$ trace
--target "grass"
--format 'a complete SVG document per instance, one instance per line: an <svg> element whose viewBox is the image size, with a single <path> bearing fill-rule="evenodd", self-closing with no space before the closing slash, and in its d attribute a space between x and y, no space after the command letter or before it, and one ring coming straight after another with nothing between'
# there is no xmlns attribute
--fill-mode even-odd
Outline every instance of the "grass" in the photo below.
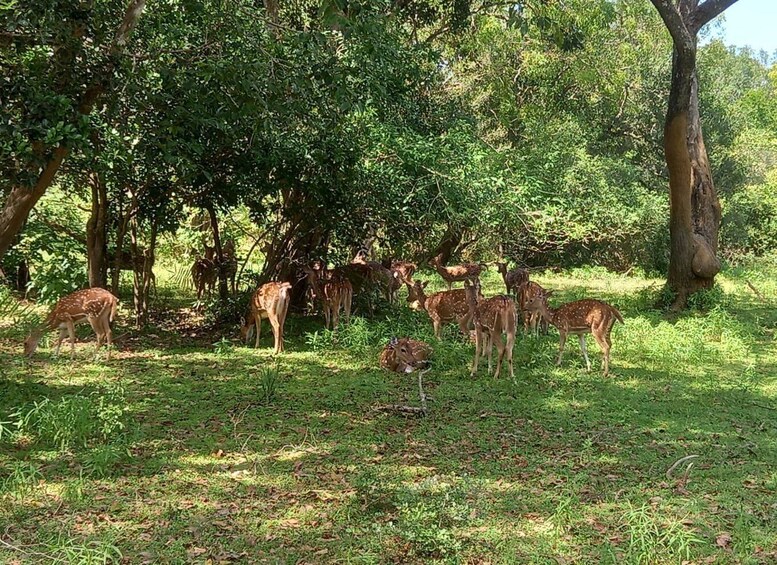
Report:
<svg viewBox="0 0 777 565"><path fill-rule="evenodd" d="M428 319L403 307L366 320L359 318L334 339L318 318L291 317L287 323L286 354L271 356L271 333L265 325L261 350L244 347L230 327L223 335L177 335L163 324L138 335L124 326L113 361L92 360L92 343L78 345L75 361L52 359L46 346L28 363L19 355L21 337L8 328L0 346L0 562L32 563L320 562L401 563L430 561L512 563L765 563L777 560L777 347L773 341L777 318L777 278L753 270L720 276L723 292L710 299L709 310L670 318L651 308L661 281L616 276L593 269L537 278L540 283L557 290L555 302L589 295L607 299L622 310L627 324L614 327L611 378L601 377L598 347L588 348L595 370L587 374L576 341L570 342L562 368L553 366L558 334L516 340L516 382L468 375L474 347L457 338L454 326L446 329L444 342L436 344ZM424 380L432 401L428 418L410 419L371 411L376 404L418 404L415 378L383 372L376 361L380 348L393 335L409 335L434 344L434 367ZM668 478L665 473L679 457L699 455L686 477L684 464ZM501 292L501 282L489 272L485 294ZM766 299L765 304L745 286L752 281ZM170 309L182 301L163 292Z"/></svg>

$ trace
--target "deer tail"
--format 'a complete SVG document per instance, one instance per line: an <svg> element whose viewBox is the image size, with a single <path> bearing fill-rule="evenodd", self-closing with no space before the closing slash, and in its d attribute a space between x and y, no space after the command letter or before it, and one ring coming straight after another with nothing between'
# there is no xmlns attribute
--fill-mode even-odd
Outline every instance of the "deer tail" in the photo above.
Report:
<svg viewBox="0 0 777 565"><path fill-rule="evenodd" d="M112 323L115 319L117 314L118 306L118 299L117 299L112 302L110 317L109 320Z"/></svg>
<svg viewBox="0 0 777 565"><path fill-rule="evenodd" d="M610 307L613 313L616 318L620 323L625 325L624 319L623 318L620 312L615 308L611 306Z"/></svg>

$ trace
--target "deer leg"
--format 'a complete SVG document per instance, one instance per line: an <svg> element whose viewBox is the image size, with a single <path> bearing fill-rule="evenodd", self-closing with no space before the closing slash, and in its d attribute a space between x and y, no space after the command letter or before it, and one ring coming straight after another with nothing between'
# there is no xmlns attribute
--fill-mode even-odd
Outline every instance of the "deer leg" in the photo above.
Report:
<svg viewBox="0 0 777 565"><path fill-rule="evenodd" d="M482 344L482 340L481 333L478 327L476 325L475 332L475 354L471 371L471 377L474 377L477 373Z"/></svg>
<svg viewBox="0 0 777 565"><path fill-rule="evenodd" d="M323 310L325 321L325 325L326 329L330 329L331 306L329 302L324 302L323 306Z"/></svg>
<svg viewBox="0 0 777 565"><path fill-rule="evenodd" d="M505 353L505 345L502 339L501 332L498 336L492 333L491 338L492 343L491 348L492 350L495 342L498 353L496 368L494 376L495 379L498 379L503 361ZM490 358L490 352L489 355Z"/></svg>
<svg viewBox="0 0 777 565"><path fill-rule="evenodd" d="M496 337L493 331L489 331L488 333L484 332L485 342L485 346L488 352L488 374L490 375L492 371L492 356L493 350L495 343ZM497 364L496 376L498 375L499 369ZM501 336L499 336L499 341L501 341ZM497 348L499 347L497 344Z"/></svg>
<svg viewBox="0 0 777 565"><path fill-rule="evenodd" d="M94 356L96 360L102 342L103 336L103 327L100 318L95 318L89 317L88 320L96 336L96 346Z"/></svg>
<svg viewBox="0 0 777 565"><path fill-rule="evenodd" d="M277 354L282 351L282 331L279 320L271 320L272 329L274 336L274 343L275 341L274 353Z"/></svg>
<svg viewBox="0 0 777 565"><path fill-rule="evenodd" d="M559 354L556 363L557 366L561 366L563 353L566 339L566 331L559 331L560 336L559 347Z"/></svg>
<svg viewBox="0 0 777 565"><path fill-rule="evenodd" d="M587 354L586 345L585 335L581 334L577 337L579 337L579 341L581 350L586 363L587 370L589 373L591 369L591 365Z"/></svg>
<svg viewBox="0 0 777 565"><path fill-rule="evenodd" d="M435 336L438 340L442 341L442 334L441 336L442 326L441 321L438 319L434 318L432 319L434 330Z"/></svg>
<svg viewBox="0 0 777 565"><path fill-rule="evenodd" d="M65 336L68 335L68 330L66 326L60 326L59 330L59 334L54 355L56 357L60 356L59 355L61 344Z"/></svg>
<svg viewBox="0 0 777 565"><path fill-rule="evenodd" d="M112 330L110 326L110 322L108 317L103 319L104 332L107 342L107 360L111 360L112 340Z"/></svg>
<svg viewBox="0 0 777 565"><path fill-rule="evenodd" d="M256 335L255 340L255 348L259 348L260 335L261 331L261 316L258 315L254 317L255 322L255 326L256 330L255 331Z"/></svg>
<svg viewBox="0 0 777 565"><path fill-rule="evenodd" d="M351 309L352 303L352 299L353 295L351 291L347 291L344 300L344 311L345 323L346 325L350 324Z"/></svg>
<svg viewBox="0 0 777 565"><path fill-rule="evenodd" d="M339 324L340 308L341 306L339 298L333 305L332 322L333 320L333 331L336 332Z"/></svg>
<svg viewBox="0 0 777 565"><path fill-rule="evenodd" d="M603 376L608 376L609 370L609 361L611 345L611 341L609 333L605 333L601 334L593 333L594 337L602 350L603 354Z"/></svg>
<svg viewBox="0 0 777 565"><path fill-rule="evenodd" d="M66 322L71 344L71 359L74 355L75 351L75 328L73 323L72 318L68 318Z"/></svg>

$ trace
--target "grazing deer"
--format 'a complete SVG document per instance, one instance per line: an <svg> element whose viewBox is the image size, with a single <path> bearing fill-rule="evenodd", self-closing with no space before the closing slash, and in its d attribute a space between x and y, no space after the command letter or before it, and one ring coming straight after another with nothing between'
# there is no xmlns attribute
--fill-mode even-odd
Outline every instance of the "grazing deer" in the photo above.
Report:
<svg viewBox="0 0 777 565"><path fill-rule="evenodd" d="M197 293L197 300L199 301L206 290L210 294L214 288L218 272L218 268L215 258L215 248L206 246L205 249L205 255L196 259L191 269L192 277Z"/></svg>
<svg viewBox="0 0 777 565"><path fill-rule="evenodd" d="M442 340L442 324L453 322L457 322L462 333L468 336L468 330L471 320L471 314L467 303L465 290L461 289L436 292L428 296L425 295L424 290L429 281L414 281L414 285L408 285L408 296L407 300L411 309L418 310L425 310L431 319L434 327L435 336L438 340Z"/></svg>
<svg viewBox="0 0 777 565"><path fill-rule="evenodd" d="M410 373L416 369L422 369L428 366L431 353L431 349L429 345L424 342L407 338L403 338L399 339L394 336L384 348L380 355L380 366L393 372L404 373Z"/></svg>
<svg viewBox="0 0 777 565"><path fill-rule="evenodd" d="M107 341L107 359L111 357L112 335L110 324L115 318L118 306L118 298L103 288L90 288L77 291L67 295L57 302L43 323L34 329L26 339L24 343L24 354L29 357L34 353L43 334L48 330L59 329L59 334L56 346L55 356L59 355L60 347L65 335L69 335L71 344L71 357L75 350L75 325L84 322L89 322L95 332L97 338L96 355L103 341Z"/></svg>
<svg viewBox="0 0 777 565"><path fill-rule="evenodd" d="M501 273L506 289L508 295L512 295L518 298L520 287L529 282L529 275L527 270L520 268L516 268L508 271L506 263L502 262L496 263L499 272Z"/></svg>
<svg viewBox="0 0 777 565"><path fill-rule="evenodd" d="M536 335L541 331L543 334L547 334L548 328L548 323L538 311L528 311L526 305L535 297L549 297L553 291L548 291L534 281L528 281L518 289L519 307L523 316L525 333L532 333Z"/></svg>
<svg viewBox="0 0 777 565"><path fill-rule="evenodd" d="M312 290L314 299L321 302L324 314L326 328L330 329L330 318L333 322L334 332L338 329L341 306L345 313L345 323L349 324L353 297L353 287L350 281L340 274L321 269L315 270L307 265L301 265L306 275L307 281Z"/></svg>
<svg viewBox="0 0 777 565"><path fill-rule="evenodd" d="M387 301L392 304L397 300L397 295L398 291L401 287L400 272L387 268L378 262L372 261L367 261L363 253L358 253L350 265L361 265L368 268L368 279L382 290Z"/></svg>
<svg viewBox="0 0 777 565"><path fill-rule="evenodd" d="M465 283L465 290L469 309L475 325L475 355L471 371L471 376L475 376L478 369L479 359L485 349L488 349L488 372L491 373L493 348L495 344L498 351L498 357L495 370L494 379L498 378L505 355L507 359L511 378L515 380L513 364L513 349L515 340L516 324L516 309L514 300L508 296L497 296L486 299L479 299L480 292L479 284L470 285ZM502 340L502 334L506 334L506 341Z"/></svg>
<svg viewBox="0 0 777 565"><path fill-rule="evenodd" d="M283 339L284 325L290 301L290 296L292 285L287 282L271 282L261 285L251 298L250 312L246 318L246 322L241 329L241 333L247 344L254 327L256 335L254 347L258 348L261 330L261 320L266 317L270 321L274 337L274 353L278 354L284 350Z"/></svg>
<svg viewBox="0 0 777 565"><path fill-rule="evenodd" d="M622 316L618 310L612 306L599 300L587 299L570 302L556 308L550 308L547 303L547 294L542 296L536 296L529 300L525 308L531 312L538 312L548 322L557 328L560 336L559 353L556 363L557 367L561 365L565 342L568 334L578 334L580 345L586 364L587 370L591 371L591 366L586 349L585 334L591 333L603 352L603 362L604 376L608 376L611 345L611 330L616 320L624 324Z"/></svg>
<svg viewBox="0 0 777 565"><path fill-rule="evenodd" d="M130 270L134 272L141 273L144 271L146 258L150 251L146 249L140 249L137 256L133 255L131 251L123 249L119 257L118 267L120 271L126 271ZM116 268L116 253L109 251L106 255L106 262L110 268ZM156 278L152 269L150 272L150 281L155 294L157 290Z"/></svg>
<svg viewBox="0 0 777 565"><path fill-rule="evenodd" d="M468 281L473 282L479 280L479 276L484 267L482 265L470 263L448 267L442 265L440 255L431 258L430 263L447 283L448 289L450 292L453 282L462 281Z"/></svg>

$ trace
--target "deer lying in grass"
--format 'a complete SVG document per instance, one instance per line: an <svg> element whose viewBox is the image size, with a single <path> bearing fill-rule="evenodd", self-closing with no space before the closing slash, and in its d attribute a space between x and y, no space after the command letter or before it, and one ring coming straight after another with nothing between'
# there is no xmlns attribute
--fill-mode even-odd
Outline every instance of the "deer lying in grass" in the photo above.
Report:
<svg viewBox="0 0 777 565"><path fill-rule="evenodd" d="M261 320L266 317L270 321L274 337L274 353L278 354L284 350L283 339L284 326L289 304L292 285L287 282L270 282L261 285L251 298L250 311L246 318L246 322L241 329L241 333L246 343L250 337L251 332L255 329L256 334L254 347L258 348L261 330Z"/></svg>
<svg viewBox="0 0 777 565"><path fill-rule="evenodd" d="M324 315L326 328L330 329L330 319L333 323L334 331L337 331L339 323L340 309L343 308L345 313L345 323L349 324L353 297L353 287L350 281L340 274L322 269L315 270L307 265L302 265L303 270L306 274L306 279L313 292L313 298L321 302Z"/></svg>
<svg viewBox="0 0 777 565"><path fill-rule="evenodd" d="M536 335L541 331L543 334L547 334L548 328L548 322L542 316L539 311L527 311L527 304L535 297L549 297L553 292L547 291L541 286L535 282L528 281L518 289L518 295L519 307L523 316L525 333L532 333Z"/></svg>
<svg viewBox="0 0 777 565"><path fill-rule="evenodd" d="M578 334L580 345L586 364L587 370L591 371L591 366L586 349L585 334L591 333L603 352L603 364L604 376L608 376L611 345L611 330L616 320L624 324L622 316L618 310L612 306L599 300L587 299L570 302L556 308L549 307L547 303L547 297L550 293L544 295L531 298L526 305L527 311L540 313L544 319L558 329L560 335L559 354L556 363L557 367L561 365L565 342L568 334Z"/></svg>
<svg viewBox="0 0 777 565"><path fill-rule="evenodd" d="M424 342L407 338L403 338L399 339L394 336L384 348L380 355L380 366L393 372L404 373L409 373L417 369L422 369L428 366L431 353L431 349L429 345Z"/></svg>
<svg viewBox="0 0 777 565"><path fill-rule="evenodd" d="M472 282L479 281L479 276L484 267L482 265L471 263L447 267L442 265L440 256L435 256L429 262L446 282L450 292L453 282L464 281L468 281Z"/></svg>
<svg viewBox="0 0 777 565"><path fill-rule="evenodd" d="M24 354L29 357L34 353L43 334L48 330L59 329L59 334L56 346L55 356L59 355L60 347L65 335L69 335L71 344L71 357L75 350L75 325L84 322L89 322L95 332L97 339L95 357L103 341L107 341L107 359L111 357L112 335L110 324L115 318L118 306L118 298L106 290L99 288L90 288L74 292L60 299L55 305L43 323L34 329L26 339L24 343Z"/></svg>
<svg viewBox="0 0 777 565"><path fill-rule="evenodd" d="M471 322L471 314L467 303L466 292L462 289L442 291L426 296L424 290L429 281L415 281L412 286L408 285L408 296L407 300L411 309L418 310L425 310L428 314L433 323L435 335L438 340L442 340L442 327L444 323L457 322L462 333L466 336Z"/></svg>
<svg viewBox="0 0 777 565"><path fill-rule="evenodd" d="M468 306L475 326L475 355L471 371L471 376L475 376L478 369L479 359L485 349L488 349L488 372L491 374L493 346L497 346L498 356L494 375L494 379L498 378L504 358L507 358L511 378L515 380L513 364L513 349L515 340L516 324L516 309L514 300L508 296L497 296L481 300L479 284L472 285L465 283L465 289ZM501 338L503 334L507 335L505 341Z"/></svg>

